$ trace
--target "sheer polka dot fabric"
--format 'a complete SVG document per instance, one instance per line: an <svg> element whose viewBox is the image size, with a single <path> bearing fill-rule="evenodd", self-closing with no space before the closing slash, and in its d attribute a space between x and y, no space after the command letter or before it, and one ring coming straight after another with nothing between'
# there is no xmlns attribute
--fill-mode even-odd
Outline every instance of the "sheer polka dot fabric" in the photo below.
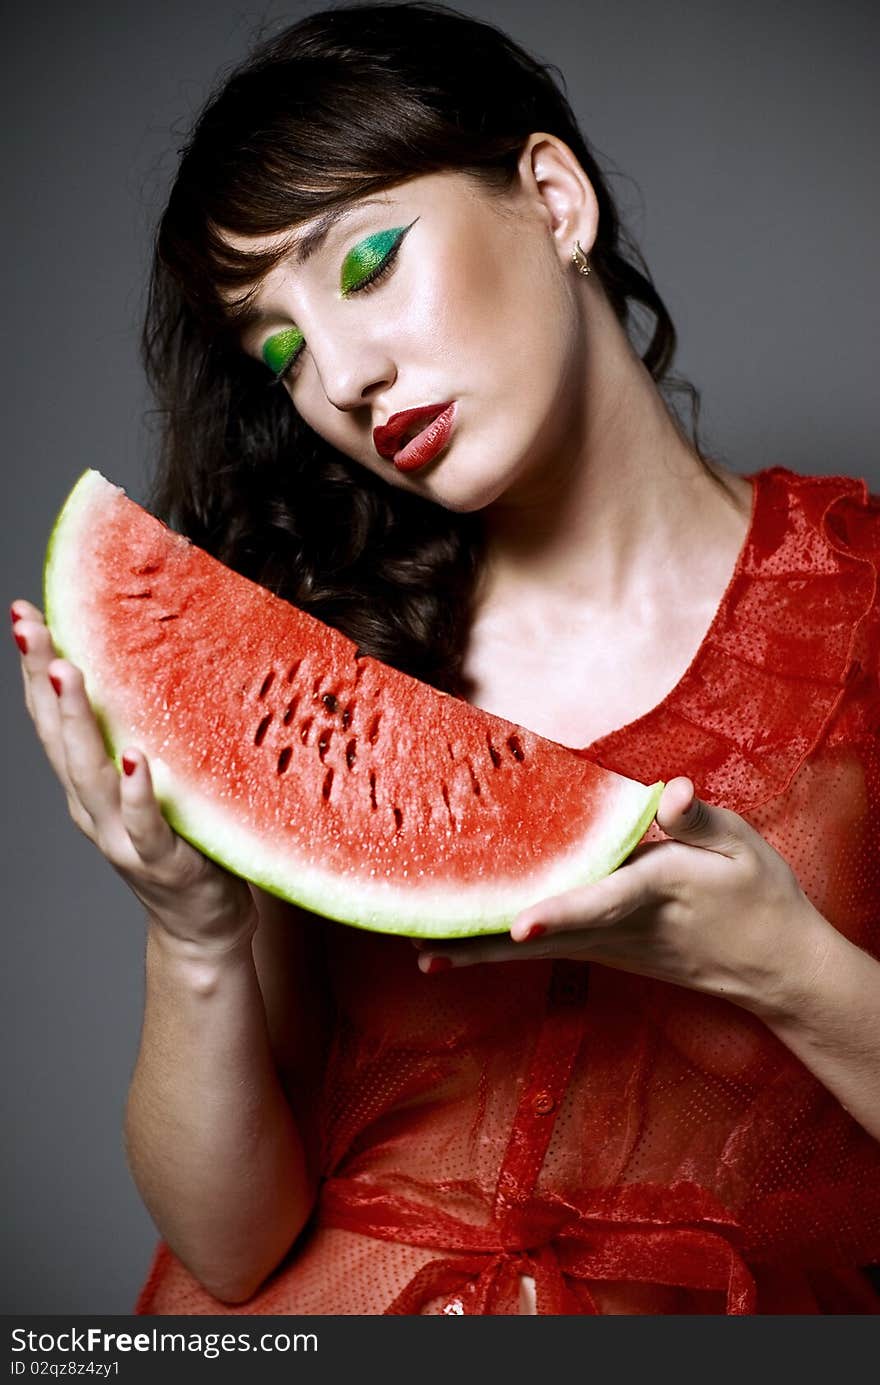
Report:
<svg viewBox="0 0 880 1385"><path fill-rule="evenodd" d="M880 1146L768 1029L730 1002L596 965L537 960L421 975L409 942L327 923L324 931L337 1020L317 1108L323 1177L314 1216L281 1266L248 1303L230 1308L211 1297L161 1242L136 1308L142 1314L516 1314L525 1278L533 1279L538 1314L761 1314L878 1313L880 1300L867 1267L880 1263ZM723 601L688 671L656 709L584 751L607 767L647 783L688 773L701 797L739 812L788 860L813 903L848 939L880 957L880 499L854 478L801 476L776 466L754 474L751 526Z"/></svg>

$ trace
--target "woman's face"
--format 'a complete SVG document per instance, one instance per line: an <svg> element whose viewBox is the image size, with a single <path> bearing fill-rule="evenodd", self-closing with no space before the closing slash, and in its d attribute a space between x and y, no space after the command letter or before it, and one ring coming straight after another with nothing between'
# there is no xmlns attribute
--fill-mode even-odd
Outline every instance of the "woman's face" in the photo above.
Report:
<svg viewBox="0 0 880 1385"><path fill-rule="evenodd" d="M344 210L305 259L292 250L260 283L252 303L256 316L241 333L242 348L265 363L304 420L335 448L395 485L418 493L456 511L475 511L530 483L559 453L565 438L571 438L577 389L580 320L572 287L539 200L523 195L520 185L500 199L461 173L446 172L413 179ZM261 249L289 239L287 234L234 244ZM297 242L322 223L316 218L295 228ZM396 420L394 415L426 409L419 418ZM414 449L406 444L419 429L424 430Z"/></svg>

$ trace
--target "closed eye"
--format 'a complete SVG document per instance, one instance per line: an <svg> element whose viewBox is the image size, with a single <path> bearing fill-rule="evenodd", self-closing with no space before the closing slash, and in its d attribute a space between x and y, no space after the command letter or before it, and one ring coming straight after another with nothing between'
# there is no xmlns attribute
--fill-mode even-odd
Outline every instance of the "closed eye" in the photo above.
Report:
<svg viewBox="0 0 880 1385"><path fill-rule="evenodd" d="M372 236L357 244L346 256L341 267L340 286L343 297L372 287L383 278L390 269L406 235L418 219L404 227L391 228Z"/></svg>
<svg viewBox="0 0 880 1385"><path fill-rule="evenodd" d="M405 236L419 218L415 218L409 225L390 229L367 238L354 247L344 259L341 271L341 291L344 299L356 293L368 292L380 283L393 269ZM272 385L278 385L294 374L304 352L305 338L298 328L293 327L271 336L263 346L263 358L273 372Z"/></svg>
<svg viewBox="0 0 880 1385"><path fill-rule="evenodd" d="M301 355L305 342L302 332L297 327L291 327L275 334L267 339L262 348L262 357L273 373L272 384L280 383L290 372L292 368Z"/></svg>
<svg viewBox="0 0 880 1385"><path fill-rule="evenodd" d="M346 292L345 296L348 297L355 293L368 291L388 275L394 266L400 246L400 241L396 246L389 252L381 263L365 278L360 281Z"/></svg>

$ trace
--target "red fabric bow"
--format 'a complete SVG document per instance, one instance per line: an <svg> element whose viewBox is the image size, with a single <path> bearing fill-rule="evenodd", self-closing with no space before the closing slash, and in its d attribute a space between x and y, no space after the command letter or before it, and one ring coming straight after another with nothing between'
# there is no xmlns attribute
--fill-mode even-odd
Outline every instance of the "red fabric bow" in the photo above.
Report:
<svg viewBox="0 0 880 1385"><path fill-rule="evenodd" d="M733 1244L717 1227L719 1221L731 1228L736 1225L711 1198L713 1226L707 1225L705 1191L678 1189L676 1210L696 1212L698 1225L657 1224L654 1189L631 1188L611 1204L601 1194L576 1206L554 1196L534 1198L498 1223L477 1226L354 1179L330 1179L323 1187L320 1223L404 1244L451 1252L424 1265L384 1311L386 1314L419 1314L430 1301L447 1294L445 1313L493 1315L519 1313L519 1276L534 1277L538 1314L599 1314L589 1281L633 1281L725 1293L727 1314L741 1315L755 1313L756 1287L752 1274Z"/></svg>

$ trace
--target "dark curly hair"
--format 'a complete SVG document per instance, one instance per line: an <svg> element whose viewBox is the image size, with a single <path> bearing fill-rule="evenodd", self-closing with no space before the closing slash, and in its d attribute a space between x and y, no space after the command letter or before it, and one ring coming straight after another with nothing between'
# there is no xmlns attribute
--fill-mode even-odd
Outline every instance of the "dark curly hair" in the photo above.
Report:
<svg viewBox="0 0 880 1385"><path fill-rule="evenodd" d="M675 328L638 251L629 239L595 157L581 133L553 68L534 59L497 28L435 3L348 5L310 15L262 44L228 76L204 108L186 145L158 231L143 336L143 355L162 425L161 456L150 500L157 514L221 560L347 634L362 650L451 693L460 691L460 672L483 550L480 514L457 514L390 485L329 446L297 414L285 392L268 388L265 368L234 346L228 290L255 284L280 255L235 254L217 228L245 237L271 234L414 177L454 168L499 191L511 184L525 140L535 130L555 134L574 150L594 188L600 213L591 264L621 325L630 330L638 307L654 324L640 357L660 388L688 392L692 407L692 442L698 456L699 395L692 385L669 374L676 346Z"/></svg>

